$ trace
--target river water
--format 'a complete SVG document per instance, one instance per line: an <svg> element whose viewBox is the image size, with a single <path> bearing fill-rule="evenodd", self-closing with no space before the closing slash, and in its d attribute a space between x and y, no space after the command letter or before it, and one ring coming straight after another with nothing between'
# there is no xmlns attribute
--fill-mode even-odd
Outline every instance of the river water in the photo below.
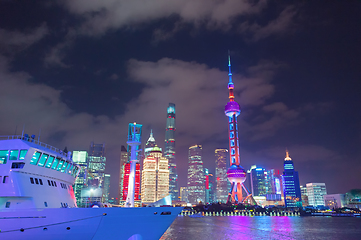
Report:
<svg viewBox="0 0 361 240"><path fill-rule="evenodd" d="M221 216L203 217L179 216L161 238L161 240L194 240L233 239L231 240L240 239L244 240L253 239L297 239L314 240L318 239L323 240L335 239L350 240L361 240L361 218L347 217L283 217L257 216L253 217L243 216Z"/></svg>

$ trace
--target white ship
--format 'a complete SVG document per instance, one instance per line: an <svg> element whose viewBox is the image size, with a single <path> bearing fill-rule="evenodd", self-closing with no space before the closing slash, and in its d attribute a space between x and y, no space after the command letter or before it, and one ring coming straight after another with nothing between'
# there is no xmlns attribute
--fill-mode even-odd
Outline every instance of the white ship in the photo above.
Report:
<svg viewBox="0 0 361 240"><path fill-rule="evenodd" d="M78 166L72 161L70 153L65 153L56 148L40 142L31 137L26 136L2 136L0 140L0 240L33 239L39 240L44 239L75 239L79 240L88 239L159 239L178 215L182 208L166 207L120 208L77 208L72 186L79 171Z"/></svg>

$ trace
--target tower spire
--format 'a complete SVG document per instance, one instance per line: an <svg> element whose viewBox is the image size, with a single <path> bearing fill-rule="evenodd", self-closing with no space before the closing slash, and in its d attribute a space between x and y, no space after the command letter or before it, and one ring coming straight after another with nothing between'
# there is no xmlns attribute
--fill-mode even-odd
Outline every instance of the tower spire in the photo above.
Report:
<svg viewBox="0 0 361 240"><path fill-rule="evenodd" d="M229 98L231 102L234 101L234 92L233 94L234 85L232 81L231 63L230 55L230 52L228 49L228 60L229 74L228 72L229 80L228 86L229 92Z"/></svg>
<svg viewBox="0 0 361 240"><path fill-rule="evenodd" d="M284 160L292 160L289 156L289 152L287 148L286 149L286 156Z"/></svg>

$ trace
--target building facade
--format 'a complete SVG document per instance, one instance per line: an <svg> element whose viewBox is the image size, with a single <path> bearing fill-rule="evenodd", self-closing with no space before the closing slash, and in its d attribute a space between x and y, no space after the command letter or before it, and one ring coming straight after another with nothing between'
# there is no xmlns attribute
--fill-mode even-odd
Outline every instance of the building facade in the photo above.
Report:
<svg viewBox="0 0 361 240"><path fill-rule="evenodd" d="M187 203L188 201L188 191L187 187L180 187L180 200Z"/></svg>
<svg viewBox="0 0 361 240"><path fill-rule="evenodd" d="M103 197L103 202L108 203L109 201L110 184L110 180L111 176L110 174L105 174L104 179Z"/></svg>
<svg viewBox="0 0 361 240"><path fill-rule="evenodd" d="M87 173L88 159L88 155L87 151L73 151L73 154L72 154L74 162L79 165L80 171L78 176L73 186L74 192L76 199L78 208L79 207L86 207L82 205L81 192L82 189L87 187L88 186L87 181Z"/></svg>
<svg viewBox="0 0 361 240"><path fill-rule="evenodd" d="M228 154L228 149L216 149L215 152L215 166L216 166L215 170L216 174L215 173L216 183L216 201L225 203L227 202L229 187L229 182L227 178L227 172L228 166L227 168Z"/></svg>
<svg viewBox="0 0 361 240"><path fill-rule="evenodd" d="M100 144L96 144L93 142L91 142L90 148L88 156L88 172L90 173L88 176L88 185L94 188L98 187L102 189L103 189L104 185L105 169L106 166L105 145L104 143Z"/></svg>
<svg viewBox="0 0 361 240"><path fill-rule="evenodd" d="M306 186L307 190L308 202L310 206L318 207L319 206L325 206L324 195L327 195L327 192L325 183L307 183Z"/></svg>
<svg viewBox="0 0 361 240"><path fill-rule="evenodd" d="M205 168L204 167L205 179L205 203L213 203L215 198L214 189L214 178L213 174L209 172L209 169Z"/></svg>
<svg viewBox="0 0 361 240"><path fill-rule="evenodd" d="M267 192L266 189L266 176L267 174L265 169L260 167L258 167L255 165L254 165L248 170L247 170L252 196L256 197L261 196L265 196Z"/></svg>
<svg viewBox="0 0 361 240"><path fill-rule="evenodd" d="M346 194L328 194L323 196L325 204L325 206L329 208L329 209L333 209L342 208L346 206L345 195Z"/></svg>
<svg viewBox="0 0 361 240"><path fill-rule="evenodd" d="M189 148L188 161L188 177L187 181L188 197L188 202L192 204L197 204L200 202L205 203L205 182L203 165L202 158L202 146L200 145L194 145Z"/></svg>
<svg viewBox="0 0 361 240"><path fill-rule="evenodd" d="M176 128L175 121L176 114L175 105L174 103L169 103L167 110L166 130L165 135L165 147L164 156L168 159L169 163L169 192L172 198L172 200L178 200L178 197L179 193L177 180L178 178L176 166L176 162L175 139L175 132Z"/></svg>
<svg viewBox="0 0 361 240"><path fill-rule="evenodd" d="M169 195L169 180L168 159L163 156L160 148L156 146L149 152L149 155L144 159L143 164L141 188L142 198L141 196L142 203L146 204L155 202Z"/></svg>
<svg viewBox="0 0 361 240"><path fill-rule="evenodd" d="M128 161L128 153L126 147L122 145L121 147L120 160L119 178L119 183L118 198L118 202L116 203L121 204L123 197L123 185L124 171L124 167L125 165Z"/></svg>
<svg viewBox="0 0 361 240"><path fill-rule="evenodd" d="M294 170L294 165L292 160L289 156L289 153L287 149L286 152L286 156L284 160L284 170L282 178L282 183L283 187L284 197L285 206L288 207L302 207L302 203L301 192L300 188L298 172Z"/></svg>
<svg viewBox="0 0 361 240"><path fill-rule="evenodd" d="M304 207L309 206L307 192L307 187L305 186L300 186L301 193L302 205Z"/></svg>

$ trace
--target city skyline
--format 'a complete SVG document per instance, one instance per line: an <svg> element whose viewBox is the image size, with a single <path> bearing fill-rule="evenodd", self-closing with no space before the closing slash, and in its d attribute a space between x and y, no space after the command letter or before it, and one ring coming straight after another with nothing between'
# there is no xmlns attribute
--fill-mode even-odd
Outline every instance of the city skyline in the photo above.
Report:
<svg viewBox="0 0 361 240"><path fill-rule="evenodd" d="M69 151L87 150L89 142L106 143L106 173L112 174L110 197L118 196L121 145L126 145L128 123L136 122L143 125L144 136L149 136L151 128L159 143L159 147L165 149L161 139L165 139L165 110L171 102L177 106L176 161L179 187L186 185L189 146L196 144L202 145L204 166L214 173L214 149L228 148L227 127L223 111L228 98L224 84L227 79L227 51L231 51L233 78L235 85L235 96L243 112L238 118L241 164L246 170L256 164L266 169L283 169L284 152L287 147L291 153L302 185L319 182L326 183L328 193L343 193L355 188L360 188L361 128L360 99L359 95L361 70L360 24L361 17L357 10L361 5L359 1L344 3L333 1L302 2L296 1L238 1L230 0L209 3L199 0L183 3L173 2L165 9L160 1L155 0L149 9L136 0L124 10L120 1L105 1L89 4L76 0L44 4L40 1L25 2L1 1L0 9L0 84L4 90L0 97L1 135L21 134L24 126L25 133L40 135L40 140L61 149L67 146ZM341 175L336 180L329 172L336 172Z"/></svg>

